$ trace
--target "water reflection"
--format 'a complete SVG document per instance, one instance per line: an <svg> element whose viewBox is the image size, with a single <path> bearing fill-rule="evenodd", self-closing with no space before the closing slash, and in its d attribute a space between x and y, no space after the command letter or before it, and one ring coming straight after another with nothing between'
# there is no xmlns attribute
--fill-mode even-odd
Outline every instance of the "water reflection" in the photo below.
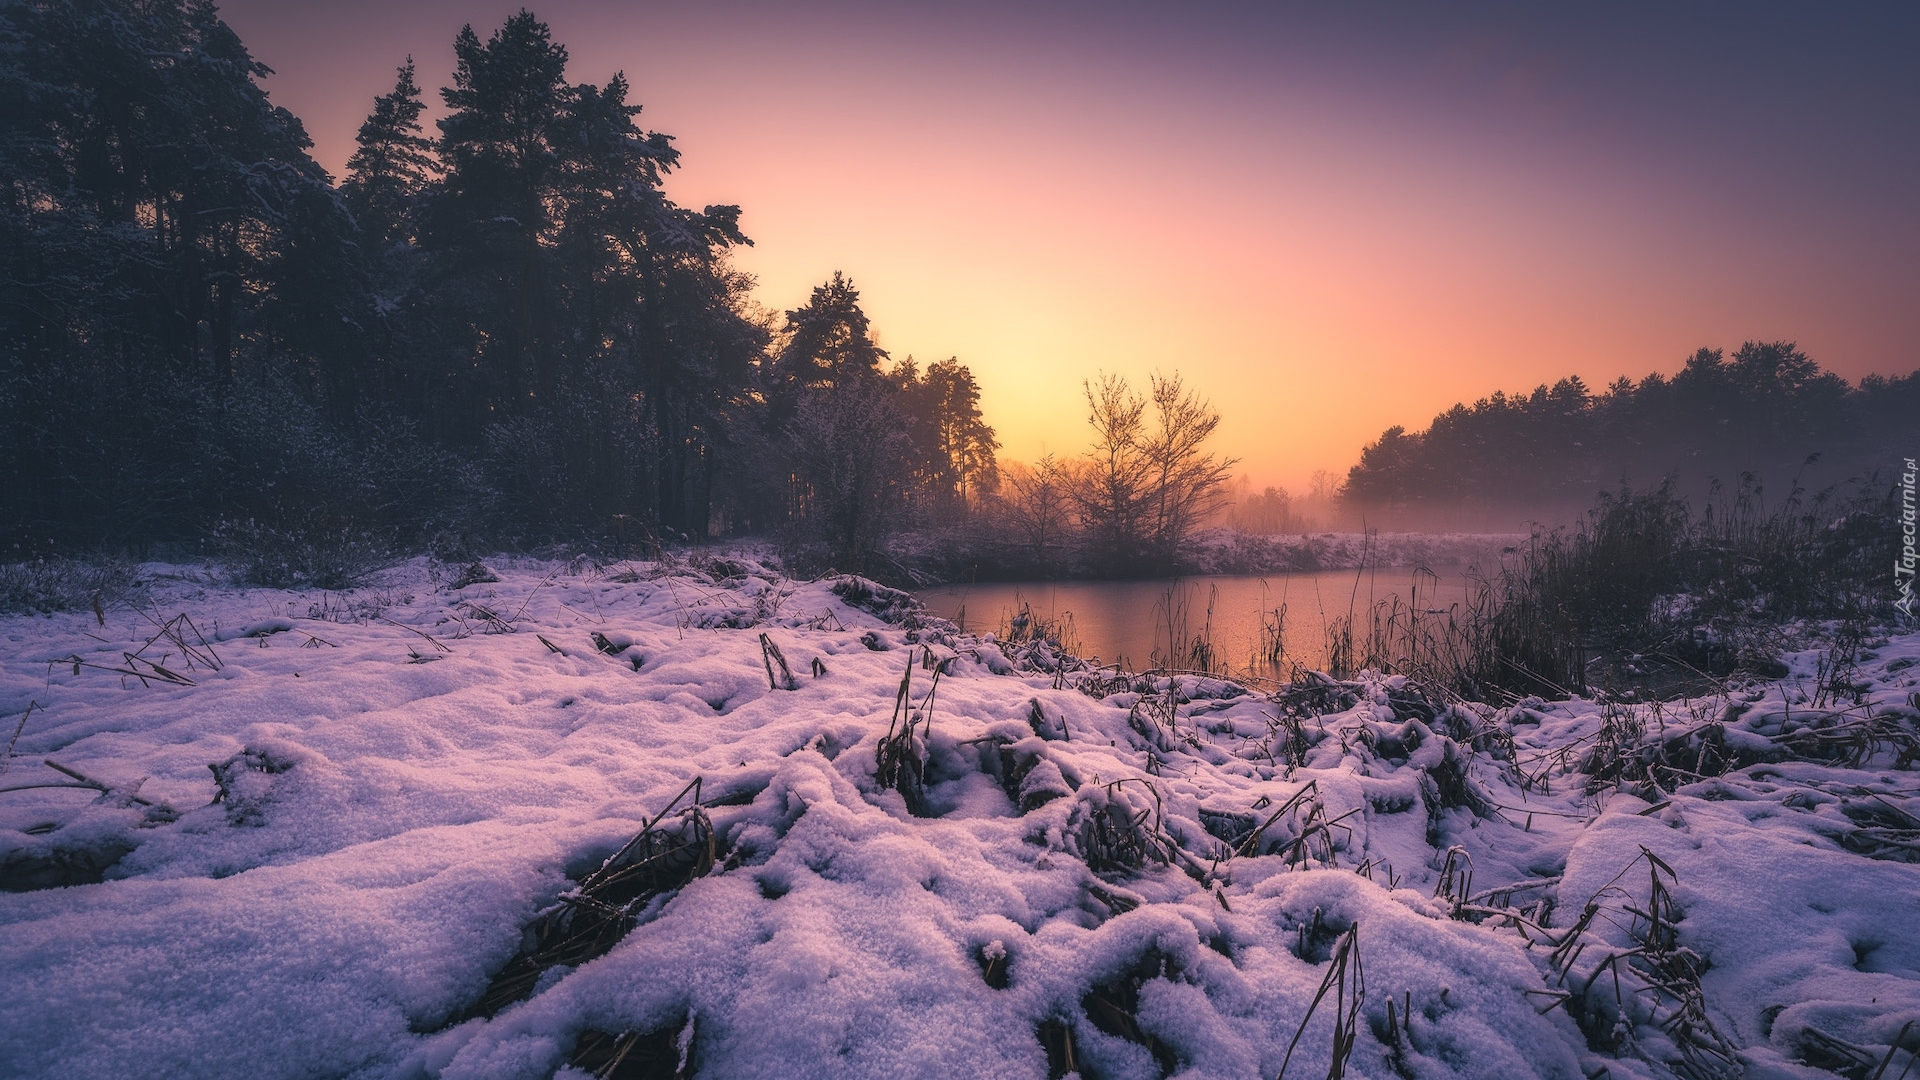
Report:
<svg viewBox="0 0 1920 1080"><path fill-rule="evenodd" d="M1465 568L1437 569L1431 577L1412 568L1371 568L1260 576L1204 576L1160 580L996 582L928 588L917 593L932 611L976 631L1002 631L1024 603L1043 621L1062 624L1078 654L1138 669L1166 662L1179 643L1199 639L1210 643L1215 668L1284 678L1294 664L1314 669L1326 665L1326 628L1336 618L1353 614L1362 622L1374 603L1396 599L1431 611L1466 602L1471 584ZM1280 647L1278 664L1270 659L1276 625Z"/></svg>

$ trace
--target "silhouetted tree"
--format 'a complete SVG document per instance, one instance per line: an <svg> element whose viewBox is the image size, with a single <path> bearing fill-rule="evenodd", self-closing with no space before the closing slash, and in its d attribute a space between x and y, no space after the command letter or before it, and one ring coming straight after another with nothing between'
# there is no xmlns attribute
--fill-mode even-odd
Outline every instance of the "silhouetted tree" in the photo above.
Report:
<svg viewBox="0 0 1920 1080"><path fill-rule="evenodd" d="M1043 575L1059 569L1062 552L1071 534L1074 482L1071 465L1061 462L1051 454L1045 454L1030 466L1016 464L1008 469L1002 489L1002 504L1007 521L1026 548L1035 567Z"/></svg>
<svg viewBox="0 0 1920 1080"><path fill-rule="evenodd" d="M642 130L625 75L577 85L567 78L568 53L542 21L522 10L486 37L463 27L437 139L428 139L411 59L373 105L339 189L311 159L299 121L267 101L260 66L204 0L38 0L5 5L0 21L0 466L19 480L0 487L0 527L16 542L140 543L173 539L491 531L529 538L602 531L618 519L671 535L704 536L714 523L772 529L799 522L858 563L890 527L956 516L994 482L996 441L980 415L978 383L958 361L892 365L874 341L851 282L836 274L773 335L746 297L753 282L728 262L746 239L737 206L677 207L661 188L680 156L667 135Z"/></svg>
<svg viewBox="0 0 1920 1080"><path fill-rule="evenodd" d="M0 496L0 518L14 538L123 543L182 536L218 514L260 511L301 485L286 472L276 492L251 492L209 473L206 463L251 451L227 442L228 414L260 399L239 384L262 379L307 401L344 397L361 313L353 232L297 118L271 104L256 80L268 74L206 2L66 0L8 6L0 25L0 158L5 164L0 250L0 467L10 478Z"/></svg>
<svg viewBox="0 0 1920 1080"><path fill-rule="evenodd" d="M1073 495L1091 559L1098 566L1114 572L1136 572L1144 567L1149 557L1146 520L1149 513L1148 462L1144 452L1146 400L1131 390L1120 375L1104 375L1083 385L1089 409L1088 421L1093 430L1093 443L1084 460Z"/></svg>
<svg viewBox="0 0 1920 1080"><path fill-rule="evenodd" d="M914 450L893 390L878 378L864 378L829 388L810 388L802 391L795 414L782 429L784 457L793 464L793 514L806 535L825 542L828 556L843 570L867 571L883 539L909 518L908 477Z"/></svg>
<svg viewBox="0 0 1920 1080"><path fill-rule="evenodd" d="M1747 342L1729 360L1720 349L1699 348L1670 379L1655 372L1638 383L1620 378L1597 398L1574 376L1521 397L1500 393L1446 410L1422 433L1392 427L1368 447L1346 481L1345 498L1355 508L1430 515L1459 510L1570 510L1588 505L1599 490L1624 478L1652 484L1674 475L1678 489L1701 494L1717 482L1758 484L1763 476L1789 483L1833 482L1888 467L1894 453L1890 402L1912 399L1914 379L1865 379L1857 389L1824 371L1791 342Z"/></svg>
<svg viewBox="0 0 1920 1080"><path fill-rule="evenodd" d="M426 137L420 121L425 105L414 79L415 69L411 55L399 70L394 90L375 99L374 110L356 134L357 149L348 162L348 176L341 186L342 197L368 241L382 248L411 237L413 202L429 187L437 170L432 141Z"/></svg>
<svg viewBox="0 0 1920 1080"><path fill-rule="evenodd" d="M1178 373L1168 376L1150 375L1151 419L1142 450L1149 473L1150 512L1149 531L1153 553L1163 565L1172 566L1183 553L1190 533L1223 505L1234 459L1222 459L1204 448L1220 423L1220 414L1183 383Z"/></svg>
<svg viewBox="0 0 1920 1080"><path fill-rule="evenodd" d="M1107 375L1085 385L1094 440L1073 492L1092 564L1103 571L1122 574L1166 572L1175 566L1193 529L1222 504L1233 461L1219 458L1204 448L1219 422L1219 414L1183 384L1179 376L1150 376L1150 395L1141 397L1118 375Z"/></svg>
<svg viewBox="0 0 1920 1080"><path fill-rule="evenodd" d="M930 364L922 376L910 357L892 373L903 391L902 405L915 446L919 466L918 485L924 492L928 513L933 521L952 522L965 516L973 500L997 486L997 439L980 412L980 389L970 370L953 357Z"/></svg>
<svg viewBox="0 0 1920 1080"><path fill-rule="evenodd" d="M785 323L768 367L767 394L774 424L782 423L793 413L801 390L850 385L878 375L889 355L872 341L868 318L860 306L858 289L838 270L829 281L815 288L805 304L786 313Z"/></svg>
<svg viewBox="0 0 1920 1080"><path fill-rule="evenodd" d="M826 545L826 556L842 567L866 567L884 535L906 524L950 521L963 512L970 495L994 483L996 439L979 412L979 389L970 371L955 358L934 363L923 376L911 357L893 365L874 341L854 284L839 272L813 291L805 305L787 312L764 367L765 385L759 410L763 435L753 453L764 465L783 464L782 517L804 538ZM759 500L775 495L763 489Z"/></svg>
<svg viewBox="0 0 1920 1080"><path fill-rule="evenodd" d="M1306 522L1296 511L1293 497L1285 487L1268 486L1258 494L1245 493L1235 500L1227 516L1227 523L1237 530L1251 534L1272 535L1303 531ZM1246 486L1244 480L1241 485L1244 492Z"/></svg>

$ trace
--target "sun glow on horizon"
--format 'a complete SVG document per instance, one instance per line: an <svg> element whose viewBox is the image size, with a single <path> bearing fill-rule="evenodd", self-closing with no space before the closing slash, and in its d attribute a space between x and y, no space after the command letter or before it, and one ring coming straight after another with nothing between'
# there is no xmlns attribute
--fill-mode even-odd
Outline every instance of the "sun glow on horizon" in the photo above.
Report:
<svg viewBox="0 0 1920 1080"><path fill-rule="evenodd" d="M752 246L737 257L767 309L793 308L836 269L854 280L882 344L897 357L959 358L973 369L1008 459L1078 451L1086 441L1081 383L1101 372L1179 371L1224 413L1218 444L1256 482L1301 488L1315 469L1344 470L1388 424L1421 427L1450 404L1580 374L1591 386L1676 368L1695 347L1788 337L1847 378L1909 366L1920 315L1903 301L1920 281L1910 255L1914 210L1857 212L1839 198L1805 199L1800 188L1731 183L1723 146L1690 147L1641 113L1599 111L1575 78L1579 58L1464 35L1397 71L1349 40L1331 59L1314 53L1332 39L1311 25L1249 22L1245 33L1151 35L1143 13L1081 26L1057 13L933 17L848 6L815 20L778 8L737 5L696 12L574 2L539 8L571 53L571 80L629 74L645 126L674 134L684 162L666 188L682 204L739 203ZM351 38L334 15L296 14L259 0L222 7L260 59L279 70L267 87L306 122L321 162L338 173L368 104L410 50L432 101L451 67L451 36L467 20L483 31L520 4L414 5L377 44Z"/></svg>

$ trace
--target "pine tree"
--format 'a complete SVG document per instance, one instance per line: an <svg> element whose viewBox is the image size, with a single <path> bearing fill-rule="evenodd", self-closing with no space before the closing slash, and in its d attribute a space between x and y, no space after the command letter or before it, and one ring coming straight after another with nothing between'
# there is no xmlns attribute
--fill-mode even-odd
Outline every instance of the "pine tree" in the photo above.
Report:
<svg viewBox="0 0 1920 1080"><path fill-rule="evenodd" d="M440 256L439 302L450 306L454 335L439 336L443 362L462 372L451 407L463 412L441 428L481 437L490 422L532 417L556 390L558 357L544 346L555 339L557 303L542 246L554 233L547 196L560 149L555 140L570 94L563 77L568 55L539 20L523 10L513 16L483 44L469 24L456 35L454 85L441 91L450 113L439 121L438 154L446 176L424 203L420 234L428 249Z"/></svg>
<svg viewBox="0 0 1920 1080"><path fill-rule="evenodd" d="M888 355L872 339L868 317L860 307L859 294L852 281L836 270L831 280L815 288L805 306L787 312L781 343L772 365L772 380L778 406L787 405L784 399L800 388L816 388L851 384L877 375Z"/></svg>
<svg viewBox="0 0 1920 1080"><path fill-rule="evenodd" d="M980 407L980 387L969 369L954 357L932 363L921 376L910 358L892 373L901 384L903 405L924 473L925 497L932 518L947 523L964 516L972 502L998 484L996 453L999 447L993 428L985 423Z"/></svg>
<svg viewBox="0 0 1920 1080"><path fill-rule="evenodd" d="M88 542L187 535L205 515L244 509L246 491L208 476L206 463L221 459L222 417L247 381L273 377L314 395L340 384L354 342L355 284L350 226L297 118L272 104L257 81L269 74L205 0L67 0L9 6L0 30L0 127L8 168L0 306L5 422L19 437L5 439L0 469L13 478L0 498L0 515L15 531L85 537Z"/></svg>
<svg viewBox="0 0 1920 1080"><path fill-rule="evenodd" d="M425 107L414 78L416 68L410 55L399 71L394 90L375 99L374 109L356 135L357 150L348 162L349 175L341 186L342 196L354 214L362 233L383 248L410 237L412 202L425 190L434 177L437 165L432 153L433 142L424 135L420 119Z"/></svg>
<svg viewBox="0 0 1920 1080"><path fill-rule="evenodd" d="M640 130L630 85L622 73L598 85L567 82L567 52L533 16L521 11L483 42L470 26L455 39L457 65L436 149L446 173L417 200L423 291L409 303L407 341L394 351L417 366L418 399L439 436L482 446L516 516L541 521L600 522L617 513L678 533L701 535L708 529L716 459L748 390L764 333L741 315L749 282L727 266L727 252L746 243L736 206L683 209L665 197L660 184L680 158L668 135Z"/></svg>

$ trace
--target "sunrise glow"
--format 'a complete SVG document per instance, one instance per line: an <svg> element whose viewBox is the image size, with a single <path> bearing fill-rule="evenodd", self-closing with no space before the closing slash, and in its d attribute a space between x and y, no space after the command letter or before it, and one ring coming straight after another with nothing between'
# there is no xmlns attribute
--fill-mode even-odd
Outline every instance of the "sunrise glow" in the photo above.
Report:
<svg viewBox="0 0 1920 1080"><path fill-rule="evenodd" d="M1905 370L1920 323L1920 210L1891 177L1912 174L1914 141L1883 136L1913 126L1912 103L1839 57L1800 58L1831 78L1813 100L1790 100L1766 70L1807 32L1874 51L1894 46L1874 25L1798 27L1784 14L1739 29L1648 8L1666 46L1573 15L1439 18L1376 8L1344 18L1220 5L1176 22L1144 8L998 6L964 12L926 7L550 3L536 9L571 51L570 79L596 82L621 69L634 81L643 126L673 134L686 162L666 188L680 204L738 203L754 247L739 257L766 308L786 310L837 269L858 283L882 345L897 357L958 357L976 372L1006 455L1018 461L1084 444L1081 382L1099 372L1181 371L1224 411L1219 443L1255 481L1301 487L1316 468L1343 472L1388 423L1418 427L1450 404L1580 373L1591 386L1676 368L1696 348L1786 337L1846 378ZM297 6L241 0L221 10L275 74L268 89L306 122L321 163L339 175L368 104L412 52L432 104L451 67L451 27L496 25L517 3ZM1758 120L1741 109L1743 95L1773 104ZM362 19L381 24L380 48L368 48Z"/></svg>

